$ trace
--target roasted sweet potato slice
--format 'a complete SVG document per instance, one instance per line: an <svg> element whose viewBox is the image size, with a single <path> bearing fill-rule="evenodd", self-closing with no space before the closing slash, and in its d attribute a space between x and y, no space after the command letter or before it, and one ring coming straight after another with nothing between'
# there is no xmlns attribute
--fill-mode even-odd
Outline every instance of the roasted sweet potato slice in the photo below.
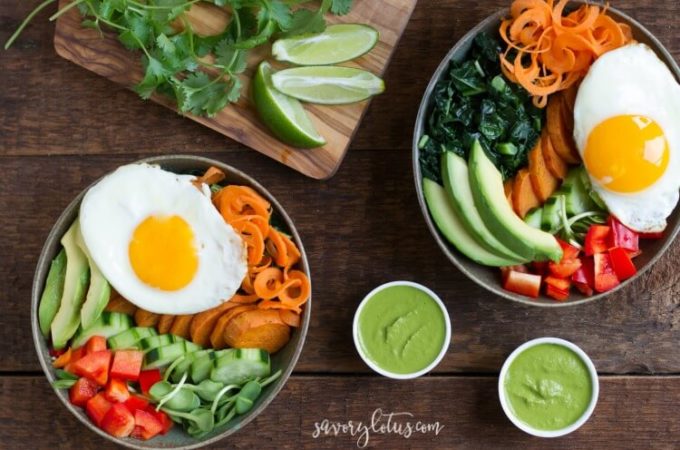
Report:
<svg viewBox="0 0 680 450"><path fill-rule="evenodd" d="M580 160L573 138L573 125L568 128L565 122L566 117L572 114L561 111L566 107L560 95L552 95L549 99L546 114L546 126L554 148L557 154L568 164L578 164Z"/></svg>
<svg viewBox="0 0 680 450"><path fill-rule="evenodd" d="M527 212L533 208L539 206L540 203L533 189L528 168L524 168L517 172L514 182L512 194L513 200L513 204L515 211L523 219Z"/></svg>
<svg viewBox="0 0 680 450"><path fill-rule="evenodd" d="M176 316L167 314L161 316L157 325L157 329L159 334L164 334L168 333L171 327Z"/></svg>
<svg viewBox="0 0 680 450"><path fill-rule="evenodd" d="M247 305L242 305L229 309L219 317L210 335L210 343L214 349L220 349L225 347L226 343L224 339L224 332L225 328L231 319L246 311L257 309L257 306L252 304L245 304Z"/></svg>
<svg viewBox="0 0 680 450"><path fill-rule="evenodd" d="M559 180L554 176L550 172L546 166L542 148L542 139L539 139L534 147L529 153L528 157L529 161L529 172L532 187L540 203L544 203L547 199L557 188L559 184Z"/></svg>
<svg viewBox="0 0 680 450"><path fill-rule="evenodd" d="M160 315L138 308L134 315L135 322L137 326L142 327L156 327L160 319Z"/></svg>
<svg viewBox="0 0 680 450"><path fill-rule="evenodd" d="M566 107L566 111L571 115L573 114L574 107L578 91L579 83L575 83L567 89L560 92L563 100Z"/></svg>
<svg viewBox="0 0 680 450"><path fill-rule="evenodd" d="M130 315L134 315L137 310L136 306L121 296L117 293L112 292L111 297L105 309L107 311L112 312L116 312L125 314Z"/></svg>
<svg viewBox="0 0 680 450"><path fill-rule="evenodd" d="M190 326L195 314L189 315L176 315L169 330L169 333L183 338L185 339L189 339L190 333Z"/></svg>
<svg viewBox="0 0 680 450"><path fill-rule="evenodd" d="M270 353L274 353L286 345L290 337L290 328L281 319L278 311L270 310L256 309L239 314L229 321L224 331L224 340L227 345L234 348L261 348L266 350Z"/></svg>
<svg viewBox="0 0 680 450"><path fill-rule="evenodd" d="M541 139L542 143L542 147L543 157L545 161L545 164L551 174L560 180L566 178L568 171L568 166L556 153L548 134L545 131Z"/></svg>
<svg viewBox="0 0 680 450"><path fill-rule="evenodd" d="M190 327L190 332L191 340L196 344L205 347L210 346L210 337L217 321L226 311L239 305L231 302L225 302L219 306L203 312L196 315L193 320Z"/></svg>

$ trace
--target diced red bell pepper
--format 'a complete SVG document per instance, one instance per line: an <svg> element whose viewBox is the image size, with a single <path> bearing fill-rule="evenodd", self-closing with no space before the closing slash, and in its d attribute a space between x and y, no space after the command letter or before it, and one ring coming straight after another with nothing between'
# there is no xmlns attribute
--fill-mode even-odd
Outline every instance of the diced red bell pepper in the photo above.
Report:
<svg viewBox="0 0 680 450"><path fill-rule="evenodd" d="M567 300L570 294L569 290L562 290L555 287L551 285L546 285L546 295L558 301L563 301Z"/></svg>
<svg viewBox="0 0 680 450"><path fill-rule="evenodd" d="M616 247L609 250L610 260L618 279L622 281L632 277L638 272L626 249Z"/></svg>
<svg viewBox="0 0 680 450"><path fill-rule="evenodd" d="M572 245L567 242L560 239L557 239L558 242L563 251L562 260L571 260L576 258L579 256L580 250L576 247Z"/></svg>
<svg viewBox="0 0 680 450"><path fill-rule="evenodd" d="M86 354L86 355L77 361L74 366L75 373L82 377L86 377L94 381L101 386L105 386L107 382L108 378L109 369L111 361L111 351L105 350Z"/></svg>
<svg viewBox="0 0 680 450"><path fill-rule="evenodd" d="M134 415L135 421L135 425L132 436L139 439L146 440L150 439L159 434L163 431L163 424L157 419L155 415L143 410L136 410Z"/></svg>
<svg viewBox="0 0 680 450"><path fill-rule="evenodd" d="M105 337L101 336L92 336L87 342L85 346L87 354L96 352L101 351L107 350L107 342Z"/></svg>
<svg viewBox="0 0 680 450"><path fill-rule="evenodd" d="M502 278L504 284L506 280L510 271L514 271L524 273L529 273L529 271L525 265L521 265L510 266L506 266L500 267Z"/></svg>
<svg viewBox="0 0 680 450"><path fill-rule="evenodd" d="M132 433L135 426L135 419L133 415L123 403L115 403L109 410L102 419L100 428L115 437L119 438L128 436Z"/></svg>
<svg viewBox="0 0 680 450"><path fill-rule="evenodd" d="M592 296L594 292L592 287L590 286L586 283L574 282L574 286L584 295L587 296Z"/></svg>
<svg viewBox="0 0 680 450"><path fill-rule="evenodd" d="M563 260L559 263L555 263L551 261L549 264L549 270L551 274L557 277L562 278L568 278L571 276L581 267L582 263L580 259L576 258L577 259Z"/></svg>
<svg viewBox="0 0 680 450"><path fill-rule="evenodd" d="M143 394L148 394L150 388L157 382L163 380L159 369L153 369L149 370L141 371L139 375L139 382L141 390Z"/></svg>
<svg viewBox="0 0 680 450"><path fill-rule="evenodd" d="M615 272L611 263L611 259L609 253L602 253L598 254L595 254L593 258L594 264L594 289L598 292L605 292L610 290L617 286L620 282Z"/></svg>
<svg viewBox="0 0 680 450"><path fill-rule="evenodd" d="M610 228L609 240L608 242L609 248L614 248L616 247L625 249L634 252L639 251L639 235L625 226L617 219L613 216L610 216L608 220L608 224Z"/></svg>
<svg viewBox="0 0 680 450"><path fill-rule="evenodd" d="M111 376L114 377L132 381L137 381L140 374L144 355L142 351L134 350L119 350L114 353L111 369Z"/></svg>
<svg viewBox="0 0 680 450"><path fill-rule="evenodd" d="M537 275L519 272L511 269L508 273L503 285L504 289L513 292L535 298L539 295L541 283L541 276Z"/></svg>
<svg viewBox="0 0 680 450"><path fill-rule="evenodd" d="M98 386L95 382L87 378L79 378L69 391L69 396L71 403L77 406L84 407L88 401L97 394Z"/></svg>
<svg viewBox="0 0 680 450"><path fill-rule="evenodd" d="M162 426L161 434L165 435L173 428L174 423L166 413L162 411L155 411L155 409L151 408L153 410L148 411L158 419Z"/></svg>
<svg viewBox="0 0 680 450"><path fill-rule="evenodd" d="M112 406L112 403L108 401L103 393L99 393L95 395L95 396L88 400L85 407L87 414L90 418L98 427L100 426L103 418Z"/></svg>
<svg viewBox="0 0 680 450"><path fill-rule="evenodd" d="M627 254L628 254L629 258L633 259L638 256L642 254L642 250L632 251L626 250Z"/></svg>
<svg viewBox="0 0 680 450"><path fill-rule="evenodd" d="M146 410L149 406L149 401L137 395L131 394L128 399L124 402L125 406L134 414L135 410L139 409Z"/></svg>
<svg viewBox="0 0 680 450"><path fill-rule="evenodd" d="M72 350L71 356L68 364L64 368L64 370L72 374L76 374L74 366L76 362L86 355L86 350L85 345L76 349Z"/></svg>
<svg viewBox="0 0 680 450"><path fill-rule="evenodd" d="M610 227L602 225L591 225L586 234L584 245L584 251L587 256L589 256L600 253L606 252L608 248L608 238L610 231Z"/></svg>
<svg viewBox="0 0 680 450"><path fill-rule="evenodd" d="M664 233L665 232L661 231L659 232L639 233L638 233L640 238L645 239L660 239L664 237Z"/></svg>
<svg viewBox="0 0 680 450"><path fill-rule="evenodd" d="M581 260L582 265L572 276L571 278L573 282L578 283L585 284L592 288L594 285L594 265L592 257L582 257Z"/></svg>
<svg viewBox="0 0 680 450"><path fill-rule="evenodd" d="M549 277L545 277L544 281L546 285L554 287L556 289L563 291L569 291L571 283L569 279L560 278L552 276L547 276Z"/></svg>
<svg viewBox="0 0 680 450"><path fill-rule="evenodd" d="M105 394L107 399L112 402L124 402L130 397L130 393L128 387L127 382L121 379L117 378L111 378L108 382L105 390Z"/></svg>

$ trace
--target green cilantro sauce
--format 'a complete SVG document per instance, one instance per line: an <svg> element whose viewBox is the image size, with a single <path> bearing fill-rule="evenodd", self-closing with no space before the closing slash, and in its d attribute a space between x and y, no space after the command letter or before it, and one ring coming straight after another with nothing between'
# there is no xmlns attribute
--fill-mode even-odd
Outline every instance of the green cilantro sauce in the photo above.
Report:
<svg viewBox="0 0 680 450"><path fill-rule="evenodd" d="M367 358L382 369L395 374L411 374L426 368L436 359L442 349L446 335L446 324L443 312L436 301L426 293L414 287L395 284L376 293L367 300L360 312L358 322L358 334L360 346Z"/></svg>
<svg viewBox="0 0 680 450"><path fill-rule="evenodd" d="M586 365L574 351L562 345L546 343L531 347L523 351L513 360L505 377L504 384L506 398L515 416L521 421L533 428L546 431L563 429L577 421L585 412L590 402L592 394L592 380Z"/></svg>

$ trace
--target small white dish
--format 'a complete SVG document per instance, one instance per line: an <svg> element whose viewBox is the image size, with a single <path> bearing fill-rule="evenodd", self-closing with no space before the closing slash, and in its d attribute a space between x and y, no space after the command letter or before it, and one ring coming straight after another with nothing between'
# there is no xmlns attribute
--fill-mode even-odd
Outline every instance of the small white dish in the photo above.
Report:
<svg viewBox="0 0 680 450"><path fill-rule="evenodd" d="M498 387L498 392L501 405L504 412L510 421L519 429L531 435L544 438L552 438L564 436L576 430L586 423L592 414L598 401L599 393L599 384L597 372L592 361L584 351L576 345L563 339L552 337L543 337L531 340L519 346L508 356L503 365L499 376ZM504 381L510 366L516 357L525 350L540 344L555 344L563 346L571 350L583 361L587 368L591 378L592 388L591 398L587 408L578 420L566 427L558 430L542 430L534 428L518 419L510 406L505 394Z"/></svg>
<svg viewBox="0 0 680 450"><path fill-rule="evenodd" d="M450 319L446 308L443 302L438 295L428 288L418 283L407 281L394 281L380 285L367 294L359 305L355 313L353 323L353 338L356 349L363 361L374 371L388 378L403 380L417 378L429 372L433 369L440 363L447 351L450 344L452 330ZM359 318L362 310L366 303L370 299L377 293L385 289L394 286L407 286L415 288L425 293L437 303L443 314L445 322L445 338L441 350L435 359L426 367L416 372L405 374L394 373L386 370L380 367L368 358L364 352L359 342Z"/></svg>

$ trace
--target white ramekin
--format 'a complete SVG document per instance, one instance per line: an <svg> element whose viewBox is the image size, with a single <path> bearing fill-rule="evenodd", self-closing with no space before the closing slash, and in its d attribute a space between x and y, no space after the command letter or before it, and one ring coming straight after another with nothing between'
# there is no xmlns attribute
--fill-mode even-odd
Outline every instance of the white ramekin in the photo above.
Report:
<svg viewBox="0 0 680 450"><path fill-rule="evenodd" d="M440 363L447 351L451 340L451 322L446 307L440 298L430 289L420 284L408 281L394 281L380 285L367 294L359 305L355 313L353 323L353 338L356 349L364 362L373 370L381 375L389 378L402 380L416 378L429 372L433 369ZM380 367L370 360L364 352L359 342L359 317L361 312L367 301L380 291L393 286L407 286L415 288L425 293L429 296L437 303L443 314L445 322L445 338L441 349L438 355L430 365L416 372L407 374L401 374L390 372Z"/></svg>
<svg viewBox="0 0 680 450"><path fill-rule="evenodd" d="M501 370L498 383L498 392L501 405L504 412L511 422L518 428L525 432L534 436L545 438L552 438L566 435L580 428L590 417L596 406L599 395L599 385L598 376L593 362L581 348L570 342L563 339L552 337L543 337L528 341L514 350L505 361ZM563 346L571 350L579 356L586 366L591 377L592 389L591 399L589 404L585 411L579 419L565 428L557 430L542 430L534 428L519 420L514 414L506 398L504 385L504 381L511 364L518 355L529 348L541 344L555 344Z"/></svg>

